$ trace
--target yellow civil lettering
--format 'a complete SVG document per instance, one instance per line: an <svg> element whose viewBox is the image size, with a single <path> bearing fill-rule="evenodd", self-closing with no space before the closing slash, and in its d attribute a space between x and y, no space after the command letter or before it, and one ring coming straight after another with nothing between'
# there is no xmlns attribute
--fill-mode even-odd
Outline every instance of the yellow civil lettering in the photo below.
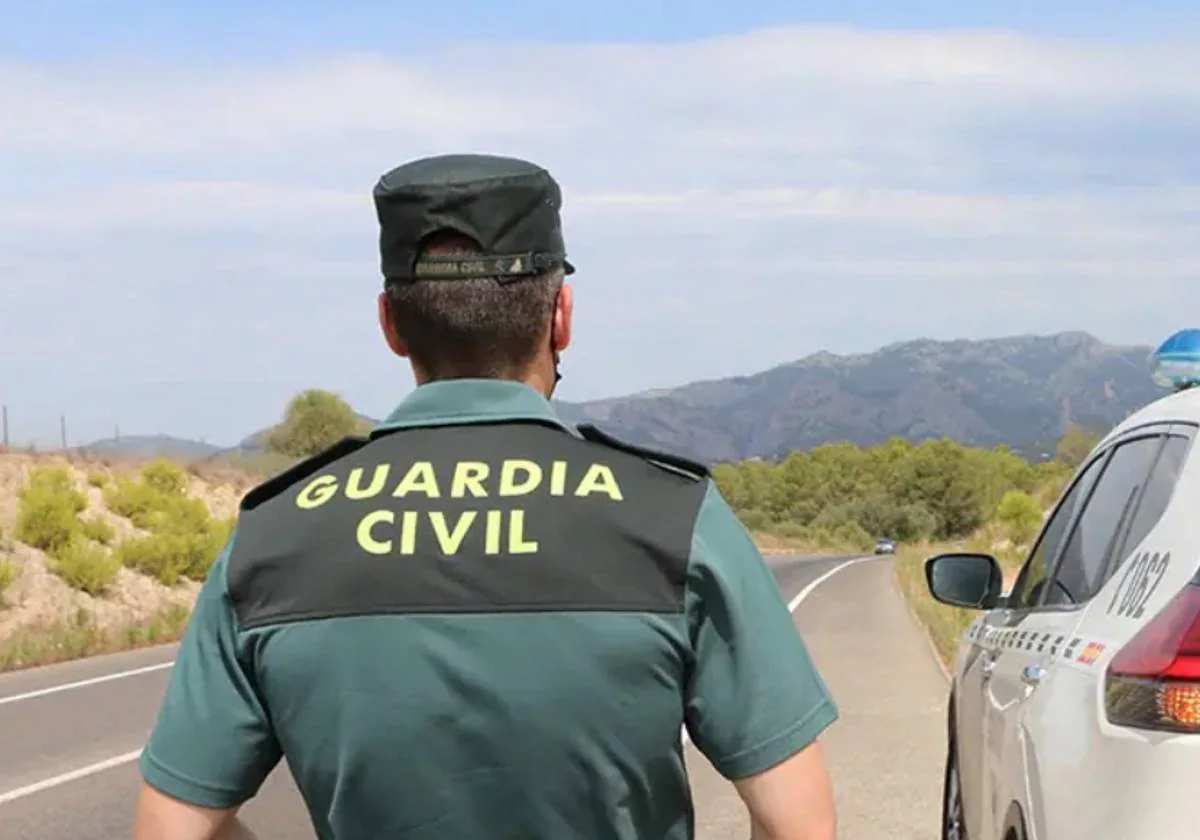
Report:
<svg viewBox="0 0 1200 840"><path fill-rule="evenodd" d="M551 466L550 487L550 496L563 496L565 492L567 469L567 462L563 461L554 461Z"/></svg>
<svg viewBox="0 0 1200 840"><path fill-rule="evenodd" d="M530 554L537 553L539 549L539 543L534 540L526 540L524 534L525 514L524 510L514 510L510 512L508 550L508 554Z"/></svg>
<svg viewBox="0 0 1200 840"><path fill-rule="evenodd" d="M411 467L397 486L393 494L396 498L404 497L411 493L423 493L430 498L440 498L440 493L432 464L428 462L416 462Z"/></svg>
<svg viewBox="0 0 1200 840"><path fill-rule="evenodd" d="M575 492L576 497L581 497L597 493L608 495L615 501L623 501L623 495L612 470L608 466L601 464L592 464L580 482Z"/></svg>
<svg viewBox="0 0 1200 840"><path fill-rule="evenodd" d="M367 514L361 519L357 529L357 540L360 547L366 552L377 555L387 554L392 550L393 544L391 540L378 540L372 534L372 529L378 524L395 524L395 512L384 510L379 510Z"/></svg>
<svg viewBox="0 0 1200 840"><path fill-rule="evenodd" d="M503 497L528 494L537 488L541 482L542 476L542 469L537 463L526 460L514 459L516 460L506 460L502 463L499 489L497 494ZM518 476L521 472L525 475L523 481L518 482Z"/></svg>
<svg viewBox="0 0 1200 840"><path fill-rule="evenodd" d="M347 498L355 500L367 499L379 494L384 488L391 466L387 464L381 464L374 468L370 484L366 489L361 488L364 468L353 468L348 476L345 491Z"/></svg>
<svg viewBox="0 0 1200 840"><path fill-rule="evenodd" d="M400 554L405 555L411 555L415 554L415 550L416 536L418 524L418 513L415 511L404 511L401 516L401 526L400 531L401 541Z"/></svg>
<svg viewBox="0 0 1200 840"><path fill-rule="evenodd" d="M486 497L487 493L483 483L489 473L489 465L482 462L464 461L456 464L452 481L451 498L464 498L469 490L472 497L481 498Z"/></svg>
<svg viewBox="0 0 1200 840"><path fill-rule="evenodd" d="M431 524L443 554L450 556L457 553L471 527L478 515L476 511L466 511L460 515L452 531L448 528L446 514L440 511L429 514Z"/></svg>
<svg viewBox="0 0 1200 840"><path fill-rule="evenodd" d="M485 537L485 555L495 556L500 554L502 529L502 512L498 510L488 510L486 514Z"/></svg>
<svg viewBox="0 0 1200 840"><path fill-rule="evenodd" d="M322 475L309 482L297 496L296 505L303 509L309 510L317 508L327 502L338 492L338 479L331 475Z"/></svg>

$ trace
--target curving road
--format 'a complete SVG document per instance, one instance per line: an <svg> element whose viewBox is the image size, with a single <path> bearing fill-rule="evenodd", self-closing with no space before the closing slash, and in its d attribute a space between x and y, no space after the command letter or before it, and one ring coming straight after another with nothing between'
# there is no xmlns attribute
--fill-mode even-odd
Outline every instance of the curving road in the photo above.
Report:
<svg viewBox="0 0 1200 840"><path fill-rule="evenodd" d="M924 840L936 836L944 745L946 685L926 643L891 585L891 559L801 558L771 558L773 570L810 649L841 708L842 718L825 736L839 799L840 837L849 840ZM0 840L121 840L128 838L133 798L139 782L135 758L153 723L175 649L169 646L0 676ZM688 746L700 840L743 840L750 835L744 811L731 788ZM243 813L263 840L294 840L313 836L300 797L282 765Z"/></svg>

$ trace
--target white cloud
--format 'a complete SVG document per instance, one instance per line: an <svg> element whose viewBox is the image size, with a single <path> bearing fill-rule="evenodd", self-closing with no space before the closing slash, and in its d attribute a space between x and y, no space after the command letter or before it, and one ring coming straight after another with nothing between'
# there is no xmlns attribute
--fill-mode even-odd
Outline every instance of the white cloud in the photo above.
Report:
<svg viewBox="0 0 1200 840"><path fill-rule="evenodd" d="M115 65L45 66L0 62L0 331L9 350L0 379L22 382L16 398L70 393L119 368L121 382L239 376L257 382L345 381L365 394L396 375L374 345L371 297L378 285L370 188L380 173L410 157L440 151L493 151L524 156L548 165L565 185L568 244L579 267L580 347L571 352L568 397L613 393L760 367L820 348L861 349L917 333L945 336L1083 327L1119 340L1152 339L1186 315L1200 264L1193 223L1200 208L1200 44L1091 42L1035 38L1012 32L867 32L841 28L779 28L687 43L590 45L474 44L412 56L345 55L272 66L166 66L129 58ZM46 337L70 330L73 350Z"/></svg>

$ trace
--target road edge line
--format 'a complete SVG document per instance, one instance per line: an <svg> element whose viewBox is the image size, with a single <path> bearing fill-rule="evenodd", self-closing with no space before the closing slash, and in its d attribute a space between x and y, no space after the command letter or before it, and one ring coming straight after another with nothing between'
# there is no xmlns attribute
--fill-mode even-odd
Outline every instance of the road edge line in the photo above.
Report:
<svg viewBox="0 0 1200 840"><path fill-rule="evenodd" d="M5 792L0 793L0 806L41 792L127 764L141 757L142 748L132 752L124 754L37 782Z"/></svg>
<svg viewBox="0 0 1200 840"><path fill-rule="evenodd" d="M88 687L113 681L160 671L174 666L174 660L166 663L159 663L152 665L104 675L17 694L0 697L0 706L50 695L70 690Z"/></svg>

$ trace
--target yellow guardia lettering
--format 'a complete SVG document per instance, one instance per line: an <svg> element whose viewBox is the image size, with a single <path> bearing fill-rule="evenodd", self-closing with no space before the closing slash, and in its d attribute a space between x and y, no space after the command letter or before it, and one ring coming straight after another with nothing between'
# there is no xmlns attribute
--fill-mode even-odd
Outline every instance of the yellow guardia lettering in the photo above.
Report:
<svg viewBox="0 0 1200 840"><path fill-rule="evenodd" d="M302 509L309 510L317 508L329 501L338 492L338 482L335 476L329 475L322 475L309 482L301 491L297 497L296 504Z"/></svg>
<svg viewBox="0 0 1200 840"><path fill-rule="evenodd" d="M475 498L485 498L487 493L483 483L488 477L490 469L488 464L481 462L465 461L456 463L451 488L451 498L464 498L468 492Z"/></svg>
<svg viewBox="0 0 1200 840"><path fill-rule="evenodd" d="M575 496L582 497L597 493L607 495L615 501L623 501L623 496L621 490L612 471L608 466L600 464L592 464L580 482L575 492Z"/></svg>
<svg viewBox="0 0 1200 840"><path fill-rule="evenodd" d="M351 471L348 477L345 492L348 499L359 500L371 498L379 494L384 489L390 470L390 465L386 464L376 465L373 471L370 484L365 490L361 486L364 473L364 468L356 468Z"/></svg>
<svg viewBox="0 0 1200 840"><path fill-rule="evenodd" d="M468 544L480 545L469 540L477 531L481 531L483 553L489 556L537 554L541 547L533 535L526 509L493 509L464 511L453 515L442 511L393 510L381 509L366 513L356 525L356 543L366 553L376 556L395 554L408 556L437 547L444 556L455 556ZM484 461L460 461L442 475L442 485L432 462L419 461L406 468L390 495L397 500L416 495L429 499L441 499L443 486L448 486L451 499L487 499L491 494L504 499L530 495L540 490L553 499L566 496L569 491L575 498L606 497L615 502L624 502L624 494L611 467L601 463L589 464L575 483L568 461L553 461L543 465L529 459L505 459L495 471ZM318 509L340 493L348 500L359 501L376 498L385 493L395 465L385 463L349 470L343 485L337 476L326 474L311 479L296 496L296 506L304 510Z"/></svg>
<svg viewBox="0 0 1200 840"><path fill-rule="evenodd" d="M540 485L542 478L542 469L537 463L526 460L505 460L501 465L500 483L498 491L498 495L502 497L508 497L527 494L532 492Z"/></svg>
<svg viewBox="0 0 1200 840"><path fill-rule="evenodd" d="M439 498L440 494L433 466L430 462L415 462L397 486L392 495L397 498L402 498L412 493L422 493L431 498Z"/></svg>

